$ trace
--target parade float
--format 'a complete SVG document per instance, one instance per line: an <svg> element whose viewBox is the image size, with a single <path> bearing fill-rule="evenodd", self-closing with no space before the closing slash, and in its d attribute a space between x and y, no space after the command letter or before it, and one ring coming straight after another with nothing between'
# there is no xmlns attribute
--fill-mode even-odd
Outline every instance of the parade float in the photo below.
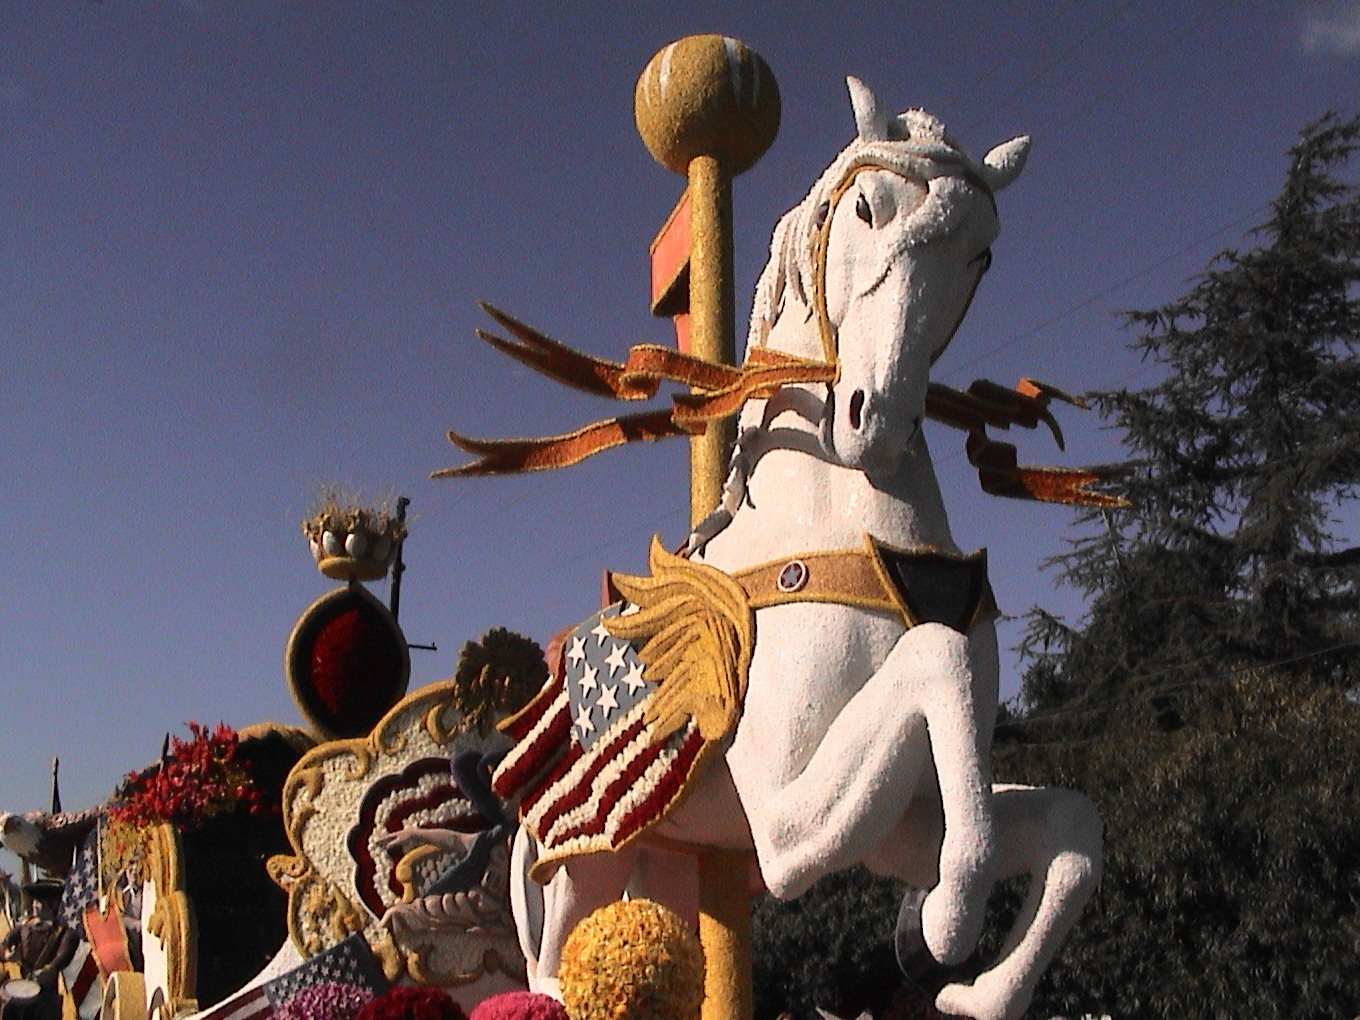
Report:
<svg viewBox="0 0 1360 1020"><path fill-rule="evenodd" d="M87 814L62 859L45 860L6 823L6 844L64 883L59 916L81 945L65 963L65 1013L86 1018L437 1017L471 1010L474 1020L569 1015L575 1020L747 1020L750 1016L750 896L797 897L820 877L860 863L907 884L893 937L902 971L940 1011L973 1018L1017 1018L1100 875L1100 822L1087 799L1069 791L991 785L989 759L999 677L985 553L964 554L953 542L921 427L926 418L957 430L988 494L1107 506L1098 471L1025 467L987 430L1046 425L1062 444L1050 403L1074 399L1030 379L1013 389L980 380L964 393L929 381L991 260L999 193L1021 173L1030 140L1017 137L975 160L933 116L916 110L893 116L864 84L848 80L856 136L778 225L757 287L743 363L735 364L731 185L770 145L779 127L779 88L763 59L735 39L698 35L664 47L643 72L636 89L637 128L658 163L686 177L685 191L652 245L652 311L675 322L676 343L637 345L619 363L586 356L492 307L489 344L561 383L618 400L651 401L666 382L683 388L660 406L542 439L451 440L477 459L434 475L448 479L565 467L625 442L683 436L692 443L692 535L675 553L653 541L648 576L609 576L610 602L546 645L499 630L466 645L455 677L408 693L409 648L396 618L406 501L380 508L332 497L303 526L317 569L340 585L303 612L287 644L284 675L306 726L192 727L105 806ZM1028 897L998 957L969 979L956 968L975 951L993 885L1030 875ZM394 572L390 606L363 587ZM54 832L65 818L43 813L27 823ZM13 994L15 1015L45 1019Z"/></svg>

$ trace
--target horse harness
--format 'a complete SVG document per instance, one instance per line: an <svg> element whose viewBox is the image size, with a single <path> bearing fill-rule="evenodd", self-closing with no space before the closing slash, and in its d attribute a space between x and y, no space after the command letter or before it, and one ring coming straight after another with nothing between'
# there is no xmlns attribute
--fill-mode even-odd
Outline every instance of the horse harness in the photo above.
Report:
<svg viewBox="0 0 1360 1020"><path fill-rule="evenodd" d="M941 623L967 636L978 622L994 617L998 612L988 579L985 549L966 555L931 548L899 549L865 535L865 549L827 550L803 553L735 571L731 576L745 591L752 610L799 602L833 603L897 613L908 629L929 622Z"/></svg>

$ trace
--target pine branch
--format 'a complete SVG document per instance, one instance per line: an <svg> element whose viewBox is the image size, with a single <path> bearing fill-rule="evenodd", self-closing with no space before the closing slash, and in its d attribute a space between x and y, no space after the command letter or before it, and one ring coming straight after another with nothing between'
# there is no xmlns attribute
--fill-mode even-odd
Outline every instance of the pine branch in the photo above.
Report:
<svg viewBox="0 0 1360 1020"><path fill-rule="evenodd" d="M1327 552L1301 552L1296 554L1296 558L1307 566L1318 569L1338 570L1360 565L1360 547L1349 547L1344 549Z"/></svg>

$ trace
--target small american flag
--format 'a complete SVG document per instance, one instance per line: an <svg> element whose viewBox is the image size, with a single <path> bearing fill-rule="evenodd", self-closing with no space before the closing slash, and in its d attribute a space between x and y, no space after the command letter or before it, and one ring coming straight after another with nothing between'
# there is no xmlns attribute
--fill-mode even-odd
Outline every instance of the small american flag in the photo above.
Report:
<svg viewBox="0 0 1360 1020"><path fill-rule="evenodd" d="M314 984L332 982L357 986L377 994L384 992L389 986L362 933L355 933L336 945L319 953L274 979L255 984L229 997L208 1010L195 1015L187 1020L268 1020L277 1008L300 990Z"/></svg>
<svg viewBox="0 0 1360 1020"><path fill-rule="evenodd" d="M263 985L264 993L274 1007L278 1007L302 989L315 984L334 983L356 986L378 995L388 990L389 985L363 933L354 933L339 943L311 957L293 970Z"/></svg>
<svg viewBox="0 0 1360 1020"><path fill-rule="evenodd" d="M75 854L71 869L67 874L57 912L59 922L77 933L80 939L72 960L62 971L64 983L74 1003L79 1020L97 1020L102 1004L102 991L97 960L88 941L83 919L84 909L97 904L99 897L99 826L95 826Z"/></svg>
<svg viewBox="0 0 1360 1020"><path fill-rule="evenodd" d="M698 764L703 741L692 721L662 742L645 719L648 700L658 687L647 675L632 643L611 636L604 621L626 611L620 602L600 611L575 629L564 641L562 658L552 678L529 705L503 728L516 743L496 771L492 786L502 798L519 798L522 822L542 845L537 869L566 856L619 848L667 814Z"/></svg>
<svg viewBox="0 0 1360 1020"><path fill-rule="evenodd" d="M96 826L89 834L76 852L71 868L65 878L61 897L57 910L57 918L63 925L74 930L84 939L83 919L84 911L97 903L99 896L99 835L100 827Z"/></svg>
<svg viewBox="0 0 1360 1020"><path fill-rule="evenodd" d="M78 1017L82 1020L97 1020L102 1006L102 991L97 962L90 944L82 939L78 945L72 960L62 972L66 987L75 1004Z"/></svg>

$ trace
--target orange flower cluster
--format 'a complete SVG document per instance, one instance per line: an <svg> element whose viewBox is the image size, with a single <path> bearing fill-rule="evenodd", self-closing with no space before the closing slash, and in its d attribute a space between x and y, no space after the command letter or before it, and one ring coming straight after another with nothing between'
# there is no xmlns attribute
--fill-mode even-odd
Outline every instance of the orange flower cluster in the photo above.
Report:
<svg viewBox="0 0 1360 1020"><path fill-rule="evenodd" d="M563 1001L571 1020L698 1020L703 996L704 959L702 949L694 932L670 910L647 899L616 902L592 913L574 929L564 945L558 973Z"/></svg>
<svg viewBox="0 0 1360 1020"><path fill-rule="evenodd" d="M156 766L128 775L118 798L109 808L110 819L138 830L164 821L183 831L194 830L210 817L243 809L258 814L267 810L262 793L255 785L245 764L238 759L239 737L233 729L220 722L212 731L197 722L189 722L192 739L172 738L168 755Z"/></svg>

